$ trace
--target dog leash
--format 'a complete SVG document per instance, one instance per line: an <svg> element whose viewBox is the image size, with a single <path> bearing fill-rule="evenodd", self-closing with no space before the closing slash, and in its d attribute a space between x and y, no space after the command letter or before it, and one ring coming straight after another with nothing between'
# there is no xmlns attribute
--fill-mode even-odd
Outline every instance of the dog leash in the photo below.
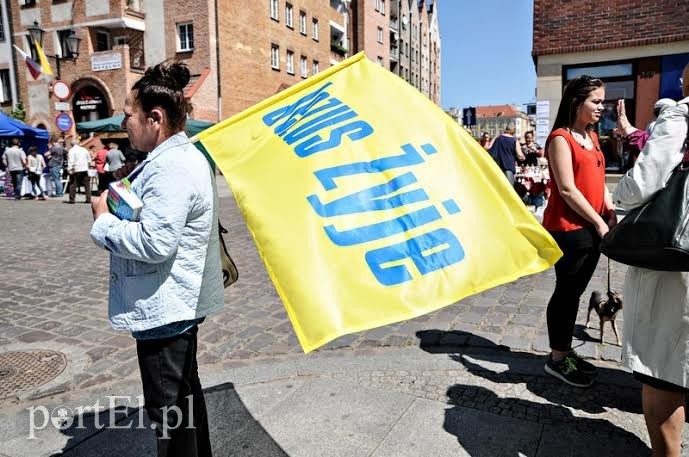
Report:
<svg viewBox="0 0 689 457"><path fill-rule="evenodd" d="M608 292L611 292L611 283L610 279L611 271L611 266L610 259L611 258L607 257L607 282Z"/></svg>

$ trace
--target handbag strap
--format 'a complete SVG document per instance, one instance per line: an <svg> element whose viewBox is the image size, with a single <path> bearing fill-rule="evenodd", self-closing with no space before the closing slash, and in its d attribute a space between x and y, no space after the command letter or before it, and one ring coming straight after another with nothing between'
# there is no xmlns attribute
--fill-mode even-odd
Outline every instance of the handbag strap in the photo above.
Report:
<svg viewBox="0 0 689 457"><path fill-rule="evenodd" d="M610 279L611 271L611 266L610 259L611 258L607 257L607 284L608 292L612 291L611 290L611 283Z"/></svg>

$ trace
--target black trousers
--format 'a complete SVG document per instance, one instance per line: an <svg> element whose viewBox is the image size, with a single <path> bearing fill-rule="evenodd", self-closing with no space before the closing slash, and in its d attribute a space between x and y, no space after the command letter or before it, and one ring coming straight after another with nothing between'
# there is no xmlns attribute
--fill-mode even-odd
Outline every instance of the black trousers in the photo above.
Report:
<svg viewBox="0 0 689 457"><path fill-rule="evenodd" d="M571 348L572 340L580 299L588 285L600 257L599 247L600 239L595 233L588 229L583 229L572 232L551 233L554 237L563 253L563 257L555 264L556 284L554 292L547 306L547 322L550 345L551 349L568 352Z"/></svg>
<svg viewBox="0 0 689 457"><path fill-rule="evenodd" d="M205 400L198 374L197 355L197 339L198 325L189 330L179 335L169 338L153 340L137 340L137 351L142 380L146 412L155 427L159 457L212 457Z"/></svg>
<svg viewBox="0 0 689 457"><path fill-rule="evenodd" d="M69 188L69 201L74 204L75 200L77 191L77 187L85 187L85 195L86 197L85 202L90 203L91 201L91 188L90 177L88 176L88 172L77 172L70 175Z"/></svg>

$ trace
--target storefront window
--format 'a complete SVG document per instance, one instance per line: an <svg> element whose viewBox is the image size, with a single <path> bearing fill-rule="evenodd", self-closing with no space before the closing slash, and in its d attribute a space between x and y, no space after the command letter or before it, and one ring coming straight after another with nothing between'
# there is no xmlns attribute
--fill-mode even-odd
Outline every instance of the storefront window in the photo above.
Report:
<svg viewBox="0 0 689 457"><path fill-rule="evenodd" d="M582 75L587 75L602 79L614 77L618 77L633 76L633 68L631 63L623 63L621 64L605 65L570 68L567 70L566 79L570 80Z"/></svg>

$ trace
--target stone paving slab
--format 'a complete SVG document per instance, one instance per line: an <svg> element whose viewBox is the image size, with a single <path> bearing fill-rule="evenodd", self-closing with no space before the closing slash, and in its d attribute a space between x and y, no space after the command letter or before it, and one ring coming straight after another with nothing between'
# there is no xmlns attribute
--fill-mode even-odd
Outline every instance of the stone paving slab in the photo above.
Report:
<svg viewBox="0 0 689 457"><path fill-rule="evenodd" d="M574 389L542 374L542 356L499 349L428 347L343 350L307 356L302 355L250 361L230 367L217 366L201 376L206 388L213 447L217 455L282 456L322 456L395 455L401 457L436 455L505 456L599 455L650 456L640 402L640 388L632 376L613 363L598 362L598 382L590 389ZM119 457L152 455L151 430L94 430L92 416L86 419L87 431L46 429L37 434L37 440L26 441L27 415L23 404L18 412L0 408L0 433L13 439L0 441L0 453L13 457L43 457L64 449L69 456L96 455ZM71 392L32 402L46 406L90 404L99 396L82 389L78 394ZM109 389L111 393L134 396L140 392L139 383L122 383ZM120 425L138 416L132 408L130 415L119 420ZM137 441L129 450L122 447L121 440ZM109 410L101 414L106 422ZM683 439L689 443L687 429ZM688 448L682 455L689 456Z"/></svg>
<svg viewBox="0 0 689 457"><path fill-rule="evenodd" d="M83 388L123 379L138 379L133 340L127 333L112 331L107 320L108 256L91 242L88 234L92 222L89 205L68 205L57 202L16 201L0 199L0 229L4 244L3 259L6 273L0 288L0 348L11 345L41 346L69 354L82 354L85 359L84 369L60 380L73 388ZM554 273L552 269L543 273L520 279L473 296L435 312L411 320L341 337L319 350L326 353L340 348L403 347L420 345L417 332L425 330L447 331L448 344L487 346L499 344L523 351L544 352L548 350L545 322L546 306L554 285ZM199 363L203 365L268 356L302 353L285 311L268 276L237 207L223 182L218 183L222 193L220 218L230 233L226 240L240 271L240 280L225 291L225 309L207 319L199 334ZM586 308L582 305L579 313L576 345L579 352L588 357L614 361L620 358L619 348L608 343L601 346L597 329L583 329ZM583 300L587 300L591 290L605 288L607 264L601 260ZM613 287L622 288L625 266L613 264ZM35 239L41 239L40 250L35 247ZM26 236L28 226L32 228L32 237ZM36 392L23 392L20 396L30 396ZM612 332L608 329L605 336L612 339ZM617 327L623 327L621 315Z"/></svg>

